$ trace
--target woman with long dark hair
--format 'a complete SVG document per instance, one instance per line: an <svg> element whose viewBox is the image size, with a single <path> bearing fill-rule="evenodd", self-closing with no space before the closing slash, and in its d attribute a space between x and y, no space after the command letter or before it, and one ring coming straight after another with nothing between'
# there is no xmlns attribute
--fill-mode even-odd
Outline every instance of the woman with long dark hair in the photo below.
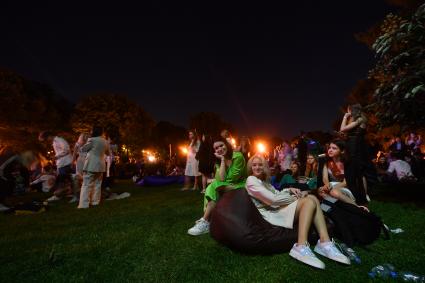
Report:
<svg viewBox="0 0 425 283"><path fill-rule="evenodd" d="M376 180L376 175L373 170L373 166L369 158L367 146L365 139L367 120L360 104L349 105L348 107L341 124L340 131L345 134L346 138L345 155L346 155L345 170L345 176L348 187L355 197L357 204L362 205L367 204L367 183L366 176L375 177Z"/></svg>
<svg viewBox="0 0 425 283"><path fill-rule="evenodd" d="M210 232L209 231L209 223L211 214L219 197L219 189L223 188L226 190L240 189L245 187L246 173L246 161L241 152L232 151L232 147L223 137L216 137L213 141L214 154L217 160L215 180L206 188L204 199L204 212L203 217L196 221L195 225L188 230L188 234L195 236Z"/></svg>

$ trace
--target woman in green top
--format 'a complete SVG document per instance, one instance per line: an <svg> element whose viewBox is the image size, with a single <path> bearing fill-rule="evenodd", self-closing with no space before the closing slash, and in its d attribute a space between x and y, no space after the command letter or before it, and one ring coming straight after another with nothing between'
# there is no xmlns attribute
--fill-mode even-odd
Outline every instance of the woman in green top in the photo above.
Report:
<svg viewBox="0 0 425 283"><path fill-rule="evenodd" d="M204 214L202 218L196 221L196 224L188 230L188 234L196 236L209 232L209 219L212 212L218 199L218 189L225 187L228 190L239 189L245 187L246 173L246 162L241 152L233 152L232 147L228 142L220 137L215 139L214 144L213 142L214 153L218 161L216 165L216 172L215 179L206 189L204 201Z"/></svg>

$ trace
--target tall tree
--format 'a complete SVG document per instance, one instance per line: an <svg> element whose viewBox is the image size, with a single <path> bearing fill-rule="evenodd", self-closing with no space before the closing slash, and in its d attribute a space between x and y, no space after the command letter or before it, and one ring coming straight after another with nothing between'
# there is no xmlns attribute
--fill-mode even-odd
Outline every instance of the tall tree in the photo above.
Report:
<svg viewBox="0 0 425 283"><path fill-rule="evenodd" d="M199 134L204 133L212 135L219 135L222 130L226 129L232 132L233 128L232 125L224 121L218 114L211 112L200 112L190 117L190 129L196 129Z"/></svg>
<svg viewBox="0 0 425 283"><path fill-rule="evenodd" d="M29 80L10 70L0 69L0 147L10 147L15 150L36 149L38 143L37 139L38 133L42 130L47 130L60 131L69 130L68 118L71 112L72 106L69 102L59 95L48 85Z"/></svg>
<svg viewBox="0 0 425 283"><path fill-rule="evenodd" d="M84 97L76 106L73 114L71 120L72 129L78 133L85 132L89 132L94 125L98 125L104 127L107 132L116 132L119 136L114 138L118 140L129 148L136 150L141 148L148 142L154 122L152 118L136 103L132 101L126 96L117 94L105 93L96 94Z"/></svg>
<svg viewBox="0 0 425 283"><path fill-rule="evenodd" d="M373 79L377 82L377 86L371 107L372 112L376 113L378 127L382 128L396 124L400 125L402 130L423 128L425 124L425 4L418 8L410 18L404 19L399 16L389 15L381 25L381 34L372 46L376 53L377 61L375 68L371 70L369 77Z"/></svg>

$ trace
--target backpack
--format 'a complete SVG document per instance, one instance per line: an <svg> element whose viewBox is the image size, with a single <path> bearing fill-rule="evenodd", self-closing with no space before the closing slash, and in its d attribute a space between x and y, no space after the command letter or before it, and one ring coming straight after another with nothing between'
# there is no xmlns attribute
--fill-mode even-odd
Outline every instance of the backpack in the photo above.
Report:
<svg viewBox="0 0 425 283"><path fill-rule="evenodd" d="M368 212L363 209L351 204L343 202L331 197L327 197L322 200L321 207L327 217L331 219L335 226L334 230L335 236L350 247L352 247L357 244L362 245L368 245L375 241L380 235L382 230L388 240L389 236L388 230L385 228L381 218L372 212Z"/></svg>

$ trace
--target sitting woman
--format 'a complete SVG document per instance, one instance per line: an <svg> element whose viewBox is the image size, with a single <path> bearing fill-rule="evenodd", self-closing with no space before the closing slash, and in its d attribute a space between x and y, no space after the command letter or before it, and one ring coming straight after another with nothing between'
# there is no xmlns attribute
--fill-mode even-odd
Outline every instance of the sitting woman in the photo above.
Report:
<svg viewBox="0 0 425 283"><path fill-rule="evenodd" d="M350 190L347 189L346 181L344 175L344 165L343 161L344 157L344 142L340 140L335 140L330 143L327 152L327 160L323 167L322 176L323 183L324 185L318 189L320 196L325 197L327 194L339 200L356 205L354 197Z"/></svg>
<svg viewBox="0 0 425 283"><path fill-rule="evenodd" d="M204 199L204 213L203 217L196 221L196 224L188 230L188 234L195 236L210 232L209 231L209 222L211 214L219 197L219 189L224 188L227 190L239 189L245 187L246 173L246 162L241 152L233 152L232 147L225 139L219 137L214 140L213 145L214 153L217 159L215 180L206 188Z"/></svg>
<svg viewBox="0 0 425 283"><path fill-rule="evenodd" d="M291 187L298 188L302 190L308 190L309 188L307 184L300 182L299 181L299 165L297 162L293 161L290 166L290 173L284 174L284 175L280 181L279 186L280 189Z"/></svg>
<svg viewBox="0 0 425 283"><path fill-rule="evenodd" d="M312 154L308 154L307 156L306 165L305 177L307 178L307 184L310 189L314 189L317 188L317 184L318 166L318 161L316 156Z"/></svg>
<svg viewBox="0 0 425 283"><path fill-rule="evenodd" d="M246 188L254 203L265 220L274 225L283 227L293 229L294 222L298 222L298 240L294 245L290 252L290 256L302 262L317 268L324 269L326 264L319 260L311 250L307 241L309 231L312 221L320 237L318 242L314 249L316 253L341 263L350 264L350 260L339 251L329 237L324 216L320 207L319 201L313 196L294 188L286 189L280 192L274 189L269 182L270 176L267 161L261 155L254 155L248 162L248 172L249 176L246 182Z"/></svg>

